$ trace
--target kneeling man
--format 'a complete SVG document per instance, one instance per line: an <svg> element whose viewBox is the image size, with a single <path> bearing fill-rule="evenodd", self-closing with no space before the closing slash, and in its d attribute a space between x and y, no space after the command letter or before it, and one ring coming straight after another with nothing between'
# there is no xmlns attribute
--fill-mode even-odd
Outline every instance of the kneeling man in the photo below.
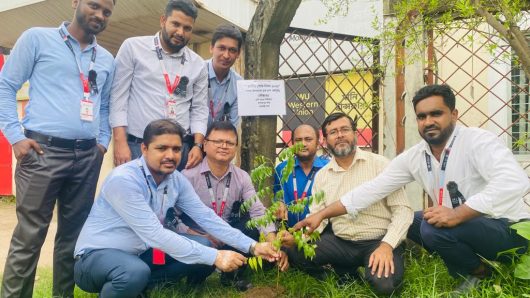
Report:
<svg viewBox="0 0 530 298"><path fill-rule="evenodd" d="M357 218L344 215L332 218L322 223L318 228L322 237L317 241L316 256L311 260L306 260L302 252L297 251L296 247L288 250L289 259L302 268L320 270L321 266L331 265L341 279L348 276L356 277L358 267L365 267L365 279L379 294L390 294L401 286L404 271L402 242L413 219L413 214L403 189L398 189L379 202L373 204L359 213ZM343 113L333 113L326 118L322 125L322 132L332 156L332 160L317 173L313 187L313 194L323 190L325 194L325 201L310 206L309 218L318 211L335 202L352 188L377 176L385 167L388 162L385 157L358 149L356 145L356 123L351 117ZM294 244L291 236L288 234L284 242L287 246Z"/></svg>
<svg viewBox="0 0 530 298"><path fill-rule="evenodd" d="M278 255L269 243L258 243L230 226L200 201L187 179L175 170L180 160L184 130L177 124L169 120L155 120L148 125L143 133L142 157L122 165L114 169L104 183L78 239L75 250L75 282L82 289L89 292L99 292L101 297L135 297L147 287L160 282L176 280L186 275L190 277L200 276L202 272L210 273L212 264L222 271L233 271L247 262L244 256L234 251L220 250L204 245L209 243L204 238L188 235L180 235L166 228L172 225L175 218L174 207L187 213L200 227L210 234L242 252L249 252L254 255L262 256L271 261L277 260Z"/></svg>

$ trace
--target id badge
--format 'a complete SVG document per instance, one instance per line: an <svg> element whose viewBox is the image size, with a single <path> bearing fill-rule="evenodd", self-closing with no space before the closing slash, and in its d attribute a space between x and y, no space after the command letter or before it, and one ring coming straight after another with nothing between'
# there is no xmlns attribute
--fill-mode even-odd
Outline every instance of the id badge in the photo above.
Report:
<svg viewBox="0 0 530 298"><path fill-rule="evenodd" d="M166 117L167 119L176 120L177 117L176 112L177 112L176 109L177 107L176 100L172 97L166 101Z"/></svg>
<svg viewBox="0 0 530 298"><path fill-rule="evenodd" d="M80 112L80 116L81 120L91 122L94 120L94 113L93 115L94 108L94 104L91 100L87 99L83 99L82 101L81 99Z"/></svg>

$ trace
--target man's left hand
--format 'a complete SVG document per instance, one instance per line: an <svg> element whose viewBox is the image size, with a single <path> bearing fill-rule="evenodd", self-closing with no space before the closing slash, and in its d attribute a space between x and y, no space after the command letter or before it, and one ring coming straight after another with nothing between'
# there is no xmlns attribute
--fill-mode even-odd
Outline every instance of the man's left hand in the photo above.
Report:
<svg viewBox="0 0 530 298"><path fill-rule="evenodd" d="M188 154L188 159L185 168L188 169L195 167L197 165L202 161L203 157L201 149L197 146L193 146L190 150Z"/></svg>
<svg viewBox="0 0 530 298"><path fill-rule="evenodd" d="M433 225L438 228L443 228L441 227L449 228L454 227L461 223L461 221L455 209L450 208L442 206L438 206L434 207L431 207L424 210L424 218L429 224Z"/></svg>
<svg viewBox="0 0 530 298"><path fill-rule="evenodd" d="M371 268L371 274L373 275L377 273L377 277L381 278L384 272L384 278L388 278L390 274L394 274L393 252L393 248L389 244L385 242L381 242L380 246L370 255L368 268Z"/></svg>
<svg viewBox="0 0 530 298"><path fill-rule="evenodd" d="M274 248L270 242L259 242L261 243L257 243L254 249L254 255L256 256L260 256L267 260L267 261L272 262L278 261L280 258L280 253L274 249Z"/></svg>

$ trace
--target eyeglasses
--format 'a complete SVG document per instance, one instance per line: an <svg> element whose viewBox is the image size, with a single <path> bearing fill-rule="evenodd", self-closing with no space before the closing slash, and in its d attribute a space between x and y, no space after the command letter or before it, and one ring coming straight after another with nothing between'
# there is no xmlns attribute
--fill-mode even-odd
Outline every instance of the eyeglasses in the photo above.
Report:
<svg viewBox="0 0 530 298"><path fill-rule="evenodd" d="M234 148L237 144L233 142L229 141L221 140L216 140L206 139L208 138L204 139L209 142L211 142L217 147L222 148L223 146L223 145L227 148Z"/></svg>
<svg viewBox="0 0 530 298"><path fill-rule="evenodd" d="M342 134L340 135L347 135L353 132L353 128L351 127L340 127L342 128L330 130L327 134L331 137L337 137L339 132Z"/></svg>

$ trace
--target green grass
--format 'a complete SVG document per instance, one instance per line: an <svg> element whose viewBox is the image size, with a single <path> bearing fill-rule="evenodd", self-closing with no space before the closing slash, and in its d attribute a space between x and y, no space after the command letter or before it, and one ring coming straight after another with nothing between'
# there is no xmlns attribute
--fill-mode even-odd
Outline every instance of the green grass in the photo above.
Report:
<svg viewBox="0 0 530 298"><path fill-rule="evenodd" d="M461 281L450 277L443 263L439 257L429 255L425 251L413 250L407 250L405 279L400 293L395 294L391 297L447 297L450 291ZM154 298L179 297L250 297L255 298L264 297L271 298L275 297L276 283L276 270L252 272L252 281L256 288L265 293L260 296L258 290L240 293L231 288L222 287L219 282L219 274L215 273L207 279L206 283L198 287L189 287L183 282L172 285L167 285L151 292L149 297ZM337 285L337 279L333 274L323 281L317 280L299 271L290 269L288 272L280 274L281 297L379 297L371 291L369 286L361 281L354 281L341 286ZM513 278L513 265L499 265L495 263L495 272L492 278L484 281L478 289L471 293L466 297L493 297L497 298L512 297L530 297L530 282ZM51 297L51 284L52 276L50 268L39 268L35 285L34 297ZM82 298L94 298L98 295L86 293L77 288L74 296Z"/></svg>

